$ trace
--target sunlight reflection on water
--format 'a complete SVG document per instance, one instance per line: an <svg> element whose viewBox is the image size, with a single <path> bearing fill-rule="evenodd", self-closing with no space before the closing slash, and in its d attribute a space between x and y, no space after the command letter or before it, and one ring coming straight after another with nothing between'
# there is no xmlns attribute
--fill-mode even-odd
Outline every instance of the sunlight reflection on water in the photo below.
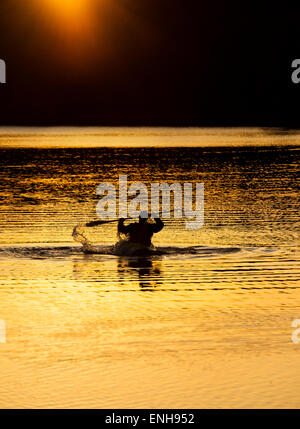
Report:
<svg viewBox="0 0 300 429"><path fill-rule="evenodd" d="M299 347L291 342L291 321L299 316L299 251L298 247L299 207L295 177L298 166L298 148L287 146L265 147L261 136L259 147L179 148L162 148L0 149L3 166L0 176L1 217L0 222L0 318L6 322L7 342L0 345L0 406L5 407L127 407L151 408L209 407L297 407L300 392ZM121 258L113 255L84 255L71 239L72 227L95 218L96 186L103 181L118 181L118 174L127 174L132 182L203 182L205 186L205 225L200 231L186 231L182 220L167 220L165 229L153 239L157 246L208 246L192 254L176 254L140 259ZM91 239L97 245L109 246L116 241L115 224L91 230ZM217 251L230 246L241 250L234 252Z"/></svg>

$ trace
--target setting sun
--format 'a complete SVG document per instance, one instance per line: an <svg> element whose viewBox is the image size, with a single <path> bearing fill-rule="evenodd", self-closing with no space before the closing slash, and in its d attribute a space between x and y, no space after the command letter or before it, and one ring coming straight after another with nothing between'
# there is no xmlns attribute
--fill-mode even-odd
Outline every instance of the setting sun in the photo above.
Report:
<svg viewBox="0 0 300 429"><path fill-rule="evenodd" d="M69 60L77 62L82 59L87 60L95 46L95 4L94 0L32 0L33 13L38 13L39 21L42 26L42 37L46 37L51 43L56 50L57 54L61 53L65 61Z"/></svg>
<svg viewBox="0 0 300 429"><path fill-rule="evenodd" d="M49 19L55 19L57 23L61 23L70 30L73 28L75 30L80 28L80 26L83 30L87 23L91 23L92 17L91 9L92 9L92 0L40 0L38 1L34 0L37 7L39 7L42 12L47 14Z"/></svg>
<svg viewBox="0 0 300 429"><path fill-rule="evenodd" d="M51 11L58 16L60 16L65 19L81 19L83 13L84 15L90 10L91 4L91 0L41 0L43 1L38 3L43 7L48 9L50 13Z"/></svg>

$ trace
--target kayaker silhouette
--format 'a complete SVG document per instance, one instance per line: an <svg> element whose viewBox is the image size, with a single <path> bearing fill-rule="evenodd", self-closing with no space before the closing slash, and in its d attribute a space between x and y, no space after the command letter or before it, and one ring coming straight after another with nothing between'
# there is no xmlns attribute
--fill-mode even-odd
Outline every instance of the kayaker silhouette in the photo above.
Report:
<svg viewBox="0 0 300 429"><path fill-rule="evenodd" d="M139 217L139 221L125 226L124 223L125 219L120 217L118 224L118 232L125 235L129 243L133 243L150 248L152 247L151 239L154 233L160 232L163 228L164 224L160 218L154 216L155 223L148 222L148 216L147 212L142 212Z"/></svg>

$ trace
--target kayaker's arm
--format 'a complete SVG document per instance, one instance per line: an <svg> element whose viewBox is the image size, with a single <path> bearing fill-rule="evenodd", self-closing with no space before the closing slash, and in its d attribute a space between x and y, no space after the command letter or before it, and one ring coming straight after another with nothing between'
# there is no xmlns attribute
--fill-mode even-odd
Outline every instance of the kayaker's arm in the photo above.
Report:
<svg viewBox="0 0 300 429"><path fill-rule="evenodd" d="M159 218L155 218L154 221L155 219L155 224L153 226L153 232L156 233L160 232L163 229L164 225L163 221Z"/></svg>
<svg viewBox="0 0 300 429"><path fill-rule="evenodd" d="M124 225L125 218L124 220L124 218L120 218L118 224L118 233L120 233L127 234L128 232L128 227Z"/></svg>

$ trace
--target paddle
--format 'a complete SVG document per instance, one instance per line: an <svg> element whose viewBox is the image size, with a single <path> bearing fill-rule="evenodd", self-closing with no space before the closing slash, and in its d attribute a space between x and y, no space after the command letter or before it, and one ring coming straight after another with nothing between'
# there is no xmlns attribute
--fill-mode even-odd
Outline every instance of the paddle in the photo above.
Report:
<svg viewBox="0 0 300 429"><path fill-rule="evenodd" d="M104 224L115 222L119 220L120 219L116 219L114 220L101 220L93 221L89 222L84 225L86 227L92 227Z"/></svg>
<svg viewBox="0 0 300 429"><path fill-rule="evenodd" d="M103 220L91 221L85 224L84 226L87 227L91 227L98 226L104 224L116 222L120 221L118 220L120 219L115 219L113 220ZM174 209L170 211L171 213L175 210ZM162 213L161 216L162 216L166 213Z"/></svg>

